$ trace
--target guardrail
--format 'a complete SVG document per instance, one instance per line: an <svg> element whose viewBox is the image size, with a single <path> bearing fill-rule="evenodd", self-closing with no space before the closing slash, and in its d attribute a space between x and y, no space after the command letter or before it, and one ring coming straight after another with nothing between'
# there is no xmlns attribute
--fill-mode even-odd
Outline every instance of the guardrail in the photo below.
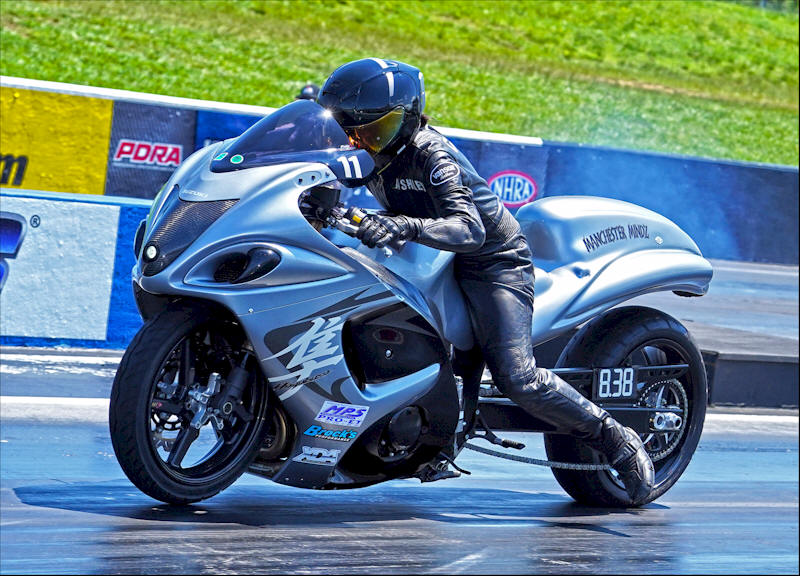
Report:
<svg viewBox="0 0 800 576"><path fill-rule="evenodd" d="M0 130L2 244L0 258L0 343L8 345L63 345L123 349L141 324L130 292L129 273L134 262L131 245L137 223L146 215L152 197L183 158L211 142L235 136L274 109L152 95L0 76L0 101L3 120ZM541 196L584 194L624 199L654 210L675 221L695 239L706 257L798 264L798 168L751 164L545 142L539 139L444 128L440 130L458 145L512 211ZM367 207L378 206L363 188L351 191L350 201Z"/></svg>
<svg viewBox="0 0 800 576"><path fill-rule="evenodd" d="M134 263L133 238L139 222L146 216L152 201L117 197L51 193L25 190L15 191L3 190L0 204L0 229L2 233L2 254L0 258L0 308L2 315L0 326L0 345L60 346L121 349L126 347L142 324L133 298L130 279Z"/></svg>
<svg viewBox="0 0 800 576"><path fill-rule="evenodd" d="M798 167L708 159L553 142L532 138L439 127L465 154L512 211L542 196L583 194L624 199L651 209L678 223L697 242L705 257L798 265ZM188 155L209 143L238 135L274 108L197 100L0 76L0 100L4 122L0 126L1 183L5 188L152 198L177 165ZM362 188L351 192L350 200L369 208L378 205Z"/></svg>

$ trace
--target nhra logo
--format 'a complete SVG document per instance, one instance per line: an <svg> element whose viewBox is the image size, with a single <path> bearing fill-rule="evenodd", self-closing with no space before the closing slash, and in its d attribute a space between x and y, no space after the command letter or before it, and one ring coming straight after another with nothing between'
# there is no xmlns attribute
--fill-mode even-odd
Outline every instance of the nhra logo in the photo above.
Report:
<svg viewBox="0 0 800 576"><path fill-rule="evenodd" d="M162 167L178 167L182 160L182 145L156 143L127 139L121 139L118 144L113 159L115 163L157 166Z"/></svg>
<svg viewBox="0 0 800 576"><path fill-rule="evenodd" d="M506 207L511 208L517 208L535 200L538 190L536 183L530 176L522 172L511 170L506 170L493 175L487 182L494 194L498 196Z"/></svg>
<svg viewBox="0 0 800 576"><path fill-rule="evenodd" d="M26 230L26 222L24 218L18 214L7 212L0 212L0 290L1 292L7 278L9 269L5 258L11 259L15 258L22 244Z"/></svg>

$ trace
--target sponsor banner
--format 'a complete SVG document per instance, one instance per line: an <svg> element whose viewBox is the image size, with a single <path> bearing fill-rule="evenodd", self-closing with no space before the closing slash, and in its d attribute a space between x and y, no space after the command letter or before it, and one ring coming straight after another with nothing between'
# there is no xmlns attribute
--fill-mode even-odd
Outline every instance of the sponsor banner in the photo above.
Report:
<svg viewBox="0 0 800 576"><path fill-rule="evenodd" d="M548 148L544 146L498 142L477 141L459 138L450 138L452 142L468 159L482 177L486 179L492 191L502 199L505 206L514 214L522 206L545 194L548 156Z"/></svg>
<svg viewBox="0 0 800 576"><path fill-rule="evenodd" d="M3 196L0 218L3 279L0 291L0 308L2 312L1 336L6 337L94 340L106 340L120 207L102 204Z"/></svg>
<svg viewBox="0 0 800 576"><path fill-rule="evenodd" d="M4 187L102 195L106 177L106 162L113 104L111 100L1 86L0 94L0 185Z"/></svg>
<svg viewBox="0 0 800 576"><path fill-rule="evenodd" d="M125 348L143 324L134 300L131 282L131 271L135 263L133 244L136 230L141 220L145 219L149 210L149 206L140 204L136 205L131 203L143 201L125 200L126 204L122 205L120 211L115 253L111 299L111 307L112 312L109 316L107 338L105 346L111 348Z"/></svg>
<svg viewBox="0 0 800 576"><path fill-rule="evenodd" d="M230 113L225 112L198 110L197 114L195 144L196 150L217 142L238 136L262 118L262 116Z"/></svg>
<svg viewBox="0 0 800 576"><path fill-rule="evenodd" d="M116 102L114 106L110 142L108 149L108 167L105 194L152 199L182 161L194 151L197 112L193 110L129 102Z"/></svg>

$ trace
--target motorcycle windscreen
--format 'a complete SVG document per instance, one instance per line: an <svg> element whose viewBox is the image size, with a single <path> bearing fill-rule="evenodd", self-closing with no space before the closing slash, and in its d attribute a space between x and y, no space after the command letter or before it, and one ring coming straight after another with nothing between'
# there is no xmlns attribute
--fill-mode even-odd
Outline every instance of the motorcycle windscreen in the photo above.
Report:
<svg viewBox="0 0 800 576"><path fill-rule="evenodd" d="M262 166L293 162L322 162L328 165L339 179L365 178L375 166L365 151L355 149L347 135L328 111L311 100L299 100L280 108L255 124L220 150L212 160L210 169L214 172L227 172Z"/></svg>

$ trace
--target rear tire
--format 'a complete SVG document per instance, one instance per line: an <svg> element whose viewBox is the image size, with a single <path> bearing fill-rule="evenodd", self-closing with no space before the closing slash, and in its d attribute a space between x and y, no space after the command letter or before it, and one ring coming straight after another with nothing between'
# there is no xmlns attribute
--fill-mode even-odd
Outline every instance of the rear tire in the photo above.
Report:
<svg viewBox="0 0 800 576"><path fill-rule="evenodd" d="M155 499L174 504L185 504L209 498L229 486L245 471L258 452L265 430L268 390L254 361L241 400L240 413L226 416L222 430L217 430L209 420L200 430L206 443L212 445L211 450L189 466L183 466L195 444L201 453L205 450L199 439L191 443L186 453L176 465L170 465L165 459L180 442L167 436L188 431L193 414L188 408L191 401L189 394L204 389L210 372L217 372L225 379L232 367L231 358L225 358L225 349L235 354L246 341L238 325L214 317L207 311L195 309L174 309L164 311L142 327L126 350L113 383L109 411L109 421L112 444L119 463L128 478L142 491ZM174 406L171 413L155 408L167 404ZM207 400L210 407L218 394Z"/></svg>
<svg viewBox="0 0 800 576"><path fill-rule="evenodd" d="M659 398L663 404L673 401L685 408L681 433L641 435L655 466L655 485L645 504L661 496L675 484L690 462L701 436L708 398L706 374L701 354L694 340L686 328L674 318L657 310L639 307L616 308L585 325L572 339L558 361L558 367L601 367L670 364L689 364L689 371L677 380L665 382ZM553 468L553 474L564 490L579 503L595 506L618 507L630 507L629 500L622 484L612 471L578 471ZM544 441L548 459L555 461L602 464L607 462L604 457L574 437L556 434L545 434Z"/></svg>

